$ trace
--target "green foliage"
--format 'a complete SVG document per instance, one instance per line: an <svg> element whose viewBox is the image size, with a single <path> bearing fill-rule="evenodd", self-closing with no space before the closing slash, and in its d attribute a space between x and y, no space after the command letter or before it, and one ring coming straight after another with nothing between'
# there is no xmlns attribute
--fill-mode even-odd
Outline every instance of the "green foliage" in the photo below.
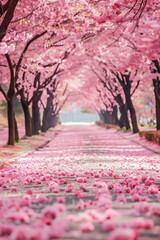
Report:
<svg viewBox="0 0 160 240"><path fill-rule="evenodd" d="M35 136L31 136L31 137L25 135L25 136L22 137L22 139L33 139L37 140L39 139Z"/></svg>
<svg viewBox="0 0 160 240"><path fill-rule="evenodd" d="M45 136L45 133L41 132L38 134L41 136ZM51 130L49 131L48 129L48 132L51 132Z"/></svg>
<svg viewBox="0 0 160 240"><path fill-rule="evenodd" d="M145 138L146 140L151 141L157 144L160 144L160 131L141 131L140 130L139 135L141 138Z"/></svg>
<svg viewBox="0 0 160 240"><path fill-rule="evenodd" d="M155 123L154 125L146 124L140 124L140 126L145 127L147 127L156 128L156 127Z"/></svg>
<svg viewBox="0 0 160 240"><path fill-rule="evenodd" d="M19 140L15 142L15 145L25 146L25 144L20 140Z"/></svg>
<svg viewBox="0 0 160 240"><path fill-rule="evenodd" d="M125 129L125 127L123 131L126 132L132 132L134 130L130 128L131 129Z"/></svg>
<svg viewBox="0 0 160 240"><path fill-rule="evenodd" d="M25 143L23 141L19 140L16 142L15 141L15 145L22 146L33 149L33 146Z"/></svg>

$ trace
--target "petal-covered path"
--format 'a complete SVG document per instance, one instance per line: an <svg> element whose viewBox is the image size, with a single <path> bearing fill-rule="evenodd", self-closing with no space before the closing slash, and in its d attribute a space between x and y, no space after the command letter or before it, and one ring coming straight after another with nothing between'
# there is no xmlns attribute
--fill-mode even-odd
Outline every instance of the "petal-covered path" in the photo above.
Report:
<svg viewBox="0 0 160 240"><path fill-rule="evenodd" d="M122 138L114 129L108 130L92 125L94 126L65 126L55 139L43 148L21 159L10 167L0 170L0 240L46 240L58 238L72 240L72 239L87 240L134 240L139 239L143 240L160 239L160 156L127 139Z"/></svg>

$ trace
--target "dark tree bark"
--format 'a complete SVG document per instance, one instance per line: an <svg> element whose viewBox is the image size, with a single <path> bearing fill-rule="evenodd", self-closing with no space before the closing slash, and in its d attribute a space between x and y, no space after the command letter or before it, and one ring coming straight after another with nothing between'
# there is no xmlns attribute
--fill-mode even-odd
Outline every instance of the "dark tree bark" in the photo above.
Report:
<svg viewBox="0 0 160 240"><path fill-rule="evenodd" d="M45 109L44 110L42 124L42 132L46 132L47 131L49 127L48 122L49 122L49 118L47 117L49 117L49 113L51 109L52 105L52 102L54 97L52 93L47 89L47 92L49 96L47 99L47 104Z"/></svg>
<svg viewBox="0 0 160 240"><path fill-rule="evenodd" d="M111 122L113 125L119 125L119 123L117 113L117 106L115 106L114 105L113 110L111 117L112 117Z"/></svg>
<svg viewBox="0 0 160 240"><path fill-rule="evenodd" d="M51 100L51 102L48 113L47 124L47 131L51 126L52 128L52 120L54 116L53 107L53 103Z"/></svg>
<svg viewBox="0 0 160 240"><path fill-rule="evenodd" d="M42 91L38 93L35 97L34 99L33 97L32 108L32 127L33 133L34 135L38 135L39 133L40 117L40 113L38 104L42 95Z"/></svg>
<svg viewBox="0 0 160 240"><path fill-rule="evenodd" d="M130 97L127 98L126 96L126 101L128 108L130 112L131 120L133 129L133 133L138 133L139 131L138 127L136 114L135 109L133 105L133 103Z"/></svg>
<svg viewBox="0 0 160 240"><path fill-rule="evenodd" d="M32 121L29 108L28 101L26 100L24 95L22 91L20 94L21 98L21 102L24 114L25 122L25 135L31 137L32 135Z"/></svg>
<svg viewBox="0 0 160 240"><path fill-rule="evenodd" d="M153 80L154 92L155 96L156 110L156 118L157 126L157 130L160 130L160 80L158 76L154 79ZM154 60L153 62L155 66L155 67L156 68L151 71L156 74L156 73L160 73L160 65L158 60Z"/></svg>
<svg viewBox="0 0 160 240"><path fill-rule="evenodd" d="M135 109L133 105L133 103L131 98L133 94L137 88L139 84L139 81L138 81L136 86L131 95L131 92L132 80L130 80L130 75L131 73L122 74L122 72L119 76L119 73L115 73L112 71L113 75L114 74L121 85L123 89L125 95L125 99L126 101L127 107L130 113L133 130L133 133L138 133L139 131L138 127L136 114ZM120 76L121 74L121 78Z"/></svg>
<svg viewBox="0 0 160 240"><path fill-rule="evenodd" d="M153 83L155 96L155 100L156 106L155 105L156 109L156 118L157 126L157 130L160 130L160 80L158 76L156 79L153 79Z"/></svg>
<svg viewBox="0 0 160 240"><path fill-rule="evenodd" d="M15 141L15 137L18 137L14 135L16 130L15 127L15 108L14 104L15 100L15 81L13 69L12 65L11 60L8 54L4 55L6 56L10 71L10 83L8 91L6 98L7 102L7 107L8 125L9 130L8 133L8 145L14 145Z"/></svg>
<svg viewBox="0 0 160 240"><path fill-rule="evenodd" d="M100 120L104 122L104 119L102 110L100 111L98 111L98 113Z"/></svg>
<svg viewBox="0 0 160 240"><path fill-rule="evenodd" d="M14 94L8 94L8 96L10 100L8 101L7 102L7 108L8 124L8 130L9 128L8 135L8 145L14 145L15 141L15 116L14 101L15 99Z"/></svg>
<svg viewBox="0 0 160 240"><path fill-rule="evenodd" d="M1 5L0 12L0 18L5 11L6 13L2 22L0 26L0 43L5 36L7 31L7 29L13 17L16 6L17 6L18 0L8 0L6 4L4 5L5 6Z"/></svg>
<svg viewBox="0 0 160 240"><path fill-rule="evenodd" d="M101 118L102 118L104 123L107 124L111 124L111 121L112 117L109 111L107 111L107 108L106 110L102 110L101 113Z"/></svg>
<svg viewBox="0 0 160 240"><path fill-rule="evenodd" d="M56 126L59 119L59 116L58 116L54 114L52 116L52 123L51 127L55 128L54 127Z"/></svg>
<svg viewBox="0 0 160 240"><path fill-rule="evenodd" d="M130 129L130 125L128 117L128 110L126 105L124 104L120 106L120 112L121 114L120 121L123 128L125 125L126 130Z"/></svg>
<svg viewBox="0 0 160 240"><path fill-rule="evenodd" d="M125 125L126 130L130 129L130 126L128 116L128 109L126 105L126 103L125 105L121 95L119 93L116 97L115 95L114 98L119 105L120 107L120 114L121 112L120 123L119 123L123 128Z"/></svg>
<svg viewBox="0 0 160 240"><path fill-rule="evenodd" d="M18 127L17 122L15 117L15 141L18 142L19 138L19 136Z"/></svg>

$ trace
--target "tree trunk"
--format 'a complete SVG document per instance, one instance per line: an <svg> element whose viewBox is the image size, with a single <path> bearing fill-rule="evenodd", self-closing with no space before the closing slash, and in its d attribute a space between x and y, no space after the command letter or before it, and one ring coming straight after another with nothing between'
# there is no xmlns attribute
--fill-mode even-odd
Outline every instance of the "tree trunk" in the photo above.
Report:
<svg viewBox="0 0 160 240"><path fill-rule="evenodd" d="M123 114L121 114L119 121L119 127L122 128L126 125L124 125L125 122Z"/></svg>
<svg viewBox="0 0 160 240"><path fill-rule="evenodd" d="M125 126L126 130L131 129L128 116L128 109L127 104L124 104L124 112Z"/></svg>
<svg viewBox="0 0 160 240"><path fill-rule="evenodd" d="M42 93L41 91L33 100L32 105L32 126L33 134L38 135L39 133L40 118L40 114L39 110L38 103L41 97Z"/></svg>
<svg viewBox="0 0 160 240"><path fill-rule="evenodd" d="M114 125L118 125L119 123L117 115L117 106L115 106L114 105L113 110L111 117L111 123Z"/></svg>
<svg viewBox="0 0 160 240"><path fill-rule="evenodd" d="M47 122L47 131L51 126L52 128L52 121L55 114L54 115L53 107L53 103L51 100L51 103L49 107L48 115Z"/></svg>
<svg viewBox="0 0 160 240"><path fill-rule="evenodd" d="M100 120L104 122L104 119L102 110L98 112L98 113Z"/></svg>
<svg viewBox="0 0 160 240"><path fill-rule="evenodd" d="M14 101L14 97L10 97L10 99L11 100L7 101L8 108L7 110L8 122L8 145L14 145L15 141L15 116Z"/></svg>
<svg viewBox="0 0 160 240"><path fill-rule="evenodd" d="M128 117L128 110L126 105L124 104L120 106L121 120L120 118L121 124L124 128L125 125L126 130L130 129L130 125Z"/></svg>
<svg viewBox="0 0 160 240"><path fill-rule="evenodd" d="M55 127L58 121L59 117L57 115L53 114L52 117L52 123L51 127Z"/></svg>
<svg viewBox="0 0 160 240"><path fill-rule="evenodd" d="M46 132L48 129L48 120L49 106L47 106L44 110L42 123L42 127L41 131L44 132Z"/></svg>
<svg viewBox="0 0 160 240"><path fill-rule="evenodd" d="M120 126L124 127L125 125L126 130L130 129L130 126L128 116L128 109L126 105L127 104L124 104L122 96L119 94L116 96L115 95L115 99L118 104L119 104L120 108L120 110L121 116L119 122L120 120Z"/></svg>
<svg viewBox="0 0 160 240"><path fill-rule="evenodd" d="M109 111L105 110L107 111L104 111L104 123L109 124L113 123L112 122L112 116Z"/></svg>
<svg viewBox="0 0 160 240"><path fill-rule="evenodd" d="M130 112L131 120L133 129L133 133L138 133L139 131L137 121L136 114L132 101L130 96L127 97L126 95L126 100L127 106Z"/></svg>
<svg viewBox="0 0 160 240"><path fill-rule="evenodd" d="M153 79L153 83L155 96L155 100L156 106L155 105L156 109L156 118L157 126L157 130L160 130L160 81L158 77L155 79Z"/></svg>
<svg viewBox="0 0 160 240"><path fill-rule="evenodd" d="M19 140L19 138L18 127L17 122L15 117L15 141L18 142Z"/></svg>
<svg viewBox="0 0 160 240"><path fill-rule="evenodd" d="M32 135L32 121L31 117L28 103L25 99L24 95L21 94L21 102L24 114L25 122L25 135L31 137Z"/></svg>
<svg viewBox="0 0 160 240"><path fill-rule="evenodd" d="M46 132L47 131L49 127L49 123L50 119L48 119L52 117L50 116L49 115L51 108L53 97L53 96L54 95L50 94L47 100L47 105L45 109L44 110L42 123L42 127L41 131L44 132Z"/></svg>

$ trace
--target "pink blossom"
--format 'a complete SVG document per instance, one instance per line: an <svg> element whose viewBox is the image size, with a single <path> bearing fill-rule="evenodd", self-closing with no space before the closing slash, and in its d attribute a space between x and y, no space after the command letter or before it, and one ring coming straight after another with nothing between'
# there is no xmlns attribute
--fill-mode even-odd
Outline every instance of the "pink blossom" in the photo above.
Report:
<svg viewBox="0 0 160 240"><path fill-rule="evenodd" d="M106 194L102 194L99 198L97 202L97 207L102 210L109 209L111 207L112 203L112 201L110 195Z"/></svg>
<svg viewBox="0 0 160 240"><path fill-rule="evenodd" d="M127 201L126 200L124 196L118 196L116 200L118 204L119 203L123 204Z"/></svg>
<svg viewBox="0 0 160 240"><path fill-rule="evenodd" d="M118 212L113 209L109 209L105 211L105 219L111 219L117 217L118 213Z"/></svg>
<svg viewBox="0 0 160 240"><path fill-rule="evenodd" d="M152 205L151 205L149 213L150 217L151 216L155 215L160 216L160 206L155 204L154 204Z"/></svg>
<svg viewBox="0 0 160 240"><path fill-rule="evenodd" d="M141 181L144 182L147 180L147 175L144 175L141 177Z"/></svg>
<svg viewBox="0 0 160 240"><path fill-rule="evenodd" d="M53 207L60 213L61 212L62 213L63 211L63 214L66 210L65 205L61 203L55 203L51 206Z"/></svg>
<svg viewBox="0 0 160 240"><path fill-rule="evenodd" d="M59 189L57 188L51 188L50 190L54 193L59 193Z"/></svg>
<svg viewBox="0 0 160 240"><path fill-rule="evenodd" d="M135 201L145 201L146 199L146 197L144 196L139 195L138 193L134 193L132 196L132 200Z"/></svg>
<svg viewBox="0 0 160 240"><path fill-rule="evenodd" d="M64 203L65 201L65 197L61 196L62 197L57 197L56 201L59 203Z"/></svg>
<svg viewBox="0 0 160 240"><path fill-rule="evenodd" d="M68 184L65 190L65 192L67 192L68 193L73 191L73 187L70 183L69 186Z"/></svg>
<svg viewBox="0 0 160 240"><path fill-rule="evenodd" d="M117 193L122 193L123 191L123 187L119 184L114 187L114 192Z"/></svg>
<svg viewBox="0 0 160 240"><path fill-rule="evenodd" d="M4 42L0 42L0 54L7 54L8 52L8 47L6 43Z"/></svg>
<svg viewBox="0 0 160 240"><path fill-rule="evenodd" d="M15 45L14 44L10 44L8 47L8 52L13 52L15 49Z"/></svg>
<svg viewBox="0 0 160 240"><path fill-rule="evenodd" d="M91 216L92 219L98 219L99 217L99 215L97 211L93 209L94 210L88 210L87 212L89 216Z"/></svg>
<svg viewBox="0 0 160 240"><path fill-rule="evenodd" d="M14 225L9 223L5 224L0 223L0 233L3 235L10 235L15 227Z"/></svg>
<svg viewBox="0 0 160 240"><path fill-rule="evenodd" d="M115 230L109 235L108 240L138 240L138 235L136 231L129 228L119 228Z"/></svg>
<svg viewBox="0 0 160 240"><path fill-rule="evenodd" d="M157 194L158 193L158 189L155 185L151 185L150 187L149 185L148 192L150 194Z"/></svg>
<svg viewBox="0 0 160 240"><path fill-rule="evenodd" d="M10 237L10 240L22 240L20 239L27 240L48 240L49 236L47 231L49 230L42 228L32 228L32 226L22 225L21 226L17 226L12 233Z"/></svg>
<svg viewBox="0 0 160 240"><path fill-rule="evenodd" d="M131 225L132 228L138 228L136 229L140 228L145 229L149 229L153 228L154 224L152 220L148 219L145 219L141 217L137 218L136 218L132 220Z"/></svg>
<svg viewBox="0 0 160 240"><path fill-rule="evenodd" d="M13 192L17 192L19 190L15 187L11 187L11 191Z"/></svg>
<svg viewBox="0 0 160 240"><path fill-rule="evenodd" d="M57 219L53 221L49 229L49 237L52 238L62 238L64 236L67 226L68 226L66 221L62 219Z"/></svg>
<svg viewBox="0 0 160 240"><path fill-rule="evenodd" d="M120 174L115 174L113 175L114 179L120 179L121 178Z"/></svg>
<svg viewBox="0 0 160 240"><path fill-rule="evenodd" d="M145 203L140 203L138 207L139 212L144 213L150 212L149 211L151 206L150 203L144 202Z"/></svg>
<svg viewBox="0 0 160 240"><path fill-rule="evenodd" d="M85 188L84 184L80 184L79 187L80 189L85 190Z"/></svg>
<svg viewBox="0 0 160 240"><path fill-rule="evenodd" d="M68 219L69 222L75 222L76 219L74 215L69 215L67 219Z"/></svg>
<svg viewBox="0 0 160 240"><path fill-rule="evenodd" d="M77 209L84 209L85 205L84 201L83 201L81 198L77 204Z"/></svg>
<svg viewBox="0 0 160 240"><path fill-rule="evenodd" d="M91 222L87 222L80 225L80 230L83 232L90 232L94 231L95 227L94 226Z"/></svg>
<svg viewBox="0 0 160 240"><path fill-rule="evenodd" d="M114 184L110 182L107 184L108 189L111 190L114 188Z"/></svg>
<svg viewBox="0 0 160 240"><path fill-rule="evenodd" d="M22 211L18 211L8 212L6 215L6 219L14 221L18 221L22 222L29 223L30 219L28 215L28 214L21 210Z"/></svg>
<svg viewBox="0 0 160 240"><path fill-rule="evenodd" d="M30 195L34 194L33 193L33 190L31 189L27 189L26 193Z"/></svg>
<svg viewBox="0 0 160 240"><path fill-rule="evenodd" d="M80 198L82 197L83 198L87 197L86 196L86 194L82 192L78 192L74 193L74 196Z"/></svg>
<svg viewBox="0 0 160 240"><path fill-rule="evenodd" d="M153 184L154 184L154 182L151 178L151 180L147 179L145 182L145 186L149 186Z"/></svg>
<svg viewBox="0 0 160 240"><path fill-rule="evenodd" d="M48 207L44 208L43 213L43 215L45 218L54 219L57 217L57 209L52 206L46 206Z"/></svg>
<svg viewBox="0 0 160 240"><path fill-rule="evenodd" d="M82 178L83 177L79 177L74 180L80 183L86 183L87 182L87 178L86 177Z"/></svg>
<svg viewBox="0 0 160 240"><path fill-rule="evenodd" d="M104 223L103 221L102 227L104 231L112 231L116 229L117 225L117 223L110 221L105 221Z"/></svg>

